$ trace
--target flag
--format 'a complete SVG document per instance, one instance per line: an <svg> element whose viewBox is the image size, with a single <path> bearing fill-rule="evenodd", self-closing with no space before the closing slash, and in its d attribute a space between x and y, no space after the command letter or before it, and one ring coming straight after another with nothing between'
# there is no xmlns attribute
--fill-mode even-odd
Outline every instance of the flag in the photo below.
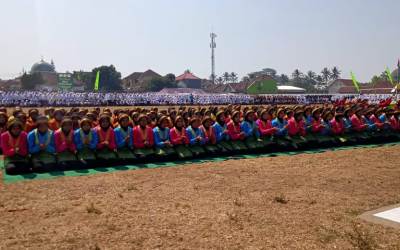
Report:
<svg viewBox="0 0 400 250"><path fill-rule="evenodd" d="M96 74L96 78L95 83L94 90L97 91L99 90L99 85L100 75L100 71L98 70Z"/></svg>
<svg viewBox="0 0 400 250"><path fill-rule="evenodd" d="M393 79L389 69L390 68L386 67L386 73L389 80L392 85L394 85Z"/></svg>
<svg viewBox="0 0 400 250"><path fill-rule="evenodd" d="M353 72L350 72L353 83L358 92L360 93L360 90L359 85L357 81Z"/></svg>

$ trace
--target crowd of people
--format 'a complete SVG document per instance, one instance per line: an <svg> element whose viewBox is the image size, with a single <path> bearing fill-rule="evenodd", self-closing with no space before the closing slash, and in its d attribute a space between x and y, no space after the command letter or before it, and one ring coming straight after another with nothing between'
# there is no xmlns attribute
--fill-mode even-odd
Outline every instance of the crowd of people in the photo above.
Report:
<svg viewBox="0 0 400 250"><path fill-rule="evenodd" d="M152 92L144 93L109 93L87 92L82 93L76 92L56 92L34 91L0 91L0 106L9 107L21 106L22 107L42 107L46 106L63 107L102 106L128 106L139 105L143 106L148 105L204 105L249 104L265 105L266 104L315 104L331 102L345 97L350 99L359 97L354 95L317 95L295 94L263 95L229 94L172 94ZM373 103L377 101L391 97L391 95L363 95L363 99L368 99Z"/></svg>
<svg viewBox="0 0 400 250"><path fill-rule="evenodd" d="M246 106L236 105L199 107L183 106L176 108L160 109L156 107L146 108L133 107L124 109L94 108L47 108L42 112L32 107L26 114L20 106L12 109L0 108L0 125L1 133L0 142L7 174L19 174L60 170L90 168L102 166L136 163L144 161L175 159L186 159L208 155L213 155L262 152L274 150L295 150L301 148L346 145L360 143L396 141L400 139L400 102L389 98L373 103L365 99L337 99L333 103L288 105L258 105Z"/></svg>

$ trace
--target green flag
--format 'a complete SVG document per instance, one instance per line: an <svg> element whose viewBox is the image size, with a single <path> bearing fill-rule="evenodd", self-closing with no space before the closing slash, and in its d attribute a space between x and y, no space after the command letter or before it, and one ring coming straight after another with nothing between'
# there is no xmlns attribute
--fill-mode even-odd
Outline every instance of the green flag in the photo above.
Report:
<svg viewBox="0 0 400 250"><path fill-rule="evenodd" d="M95 83L94 90L97 91L99 90L99 85L100 75L100 71L98 70L96 74L96 78Z"/></svg>
<svg viewBox="0 0 400 250"><path fill-rule="evenodd" d="M391 84L394 86L396 84L394 84L392 76L388 67L386 67L386 73Z"/></svg>
<svg viewBox="0 0 400 250"><path fill-rule="evenodd" d="M357 81L353 72L350 72L353 83L358 92L360 93L360 90L359 85Z"/></svg>

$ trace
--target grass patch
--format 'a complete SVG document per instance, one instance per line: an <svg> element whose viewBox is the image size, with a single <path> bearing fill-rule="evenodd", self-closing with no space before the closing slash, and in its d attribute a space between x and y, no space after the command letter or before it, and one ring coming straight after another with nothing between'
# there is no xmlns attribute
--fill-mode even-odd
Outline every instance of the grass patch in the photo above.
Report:
<svg viewBox="0 0 400 250"><path fill-rule="evenodd" d="M376 241L371 234L371 233L364 228L359 224L357 223L353 223L352 227L352 231L348 232L347 231L347 235L348 239L354 248L362 250L372 250L378 248Z"/></svg>

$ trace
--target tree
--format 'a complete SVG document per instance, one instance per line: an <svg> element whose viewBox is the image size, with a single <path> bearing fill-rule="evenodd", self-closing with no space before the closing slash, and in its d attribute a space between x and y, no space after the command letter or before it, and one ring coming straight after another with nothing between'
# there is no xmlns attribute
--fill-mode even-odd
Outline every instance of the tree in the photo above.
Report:
<svg viewBox="0 0 400 250"><path fill-rule="evenodd" d="M334 66L331 71L331 79L334 80L338 79L340 77L341 71L335 66Z"/></svg>
<svg viewBox="0 0 400 250"><path fill-rule="evenodd" d="M170 73L166 75L165 78L166 79L170 82L175 82L176 76L172 73Z"/></svg>
<svg viewBox="0 0 400 250"><path fill-rule="evenodd" d="M242 77L242 82L249 83L251 80L249 76L246 76Z"/></svg>
<svg viewBox="0 0 400 250"><path fill-rule="evenodd" d="M307 72L308 81L309 80L314 81L316 76L316 73L310 70Z"/></svg>
<svg viewBox="0 0 400 250"><path fill-rule="evenodd" d="M24 90L34 90L37 85L41 85L44 84L44 81L40 73L29 74L25 73L24 73L21 78L21 88Z"/></svg>
<svg viewBox="0 0 400 250"><path fill-rule="evenodd" d="M299 82L303 74L300 70L297 69L296 68L292 74L292 77L295 82Z"/></svg>
<svg viewBox="0 0 400 250"><path fill-rule="evenodd" d="M165 88L176 88L177 86L176 82L175 81L171 81L171 77L170 77L164 76L166 77L159 77L151 79L147 87L147 91L157 92Z"/></svg>
<svg viewBox="0 0 400 250"><path fill-rule="evenodd" d="M109 65L111 66L103 66L97 67L92 70L92 83L90 87L89 85L89 90L93 90L94 88L94 84L96 77L97 71L100 71L99 88L100 91L112 91L110 92L116 91L120 91L124 88L122 88L121 73L117 71L113 65Z"/></svg>
<svg viewBox="0 0 400 250"><path fill-rule="evenodd" d="M381 78L379 76L375 75L374 75L371 80L372 85L374 85L380 81L381 81Z"/></svg>
<svg viewBox="0 0 400 250"><path fill-rule="evenodd" d="M380 78L380 79L384 81L388 81L389 79L387 75L386 71L385 71L381 73Z"/></svg>
<svg viewBox="0 0 400 250"><path fill-rule="evenodd" d="M275 69L270 68L266 68L262 70L262 73L273 78L277 77L276 76L277 72Z"/></svg>
<svg viewBox="0 0 400 250"><path fill-rule="evenodd" d="M227 72L225 72L222 77L224 78L224 82L227 83L229 83L231 78L231 75Z"/></svg>
<svg viewBox="0 0 400 250"><path fill-rule="evenodd" d="M331 73L330 71L326 66L321 72L323 80L324 80L325 84L327 84L329 79L330 79Z"/></svg>
<svg viewBox="0 0 400 250"><path fill-rule="evenodd" d="M285 84L289 82L289 77L285 74L281 74L280 77L280 82Z"/></svg>
<svg viewBox="0 0 400 250"><path fill-rule="evenodd" d="M224 83L224 79L222 77L218 77L217 79L216 77L216 83L219 84L223 84Z"/></svg>
<svg viewBox="0 0 400 250"><path fill-rule="evenodd" d="M230 76L231 80L231 82L235 83L236 81L237 83L238 78L236 73L235 72L231 72Z"/></svg>

